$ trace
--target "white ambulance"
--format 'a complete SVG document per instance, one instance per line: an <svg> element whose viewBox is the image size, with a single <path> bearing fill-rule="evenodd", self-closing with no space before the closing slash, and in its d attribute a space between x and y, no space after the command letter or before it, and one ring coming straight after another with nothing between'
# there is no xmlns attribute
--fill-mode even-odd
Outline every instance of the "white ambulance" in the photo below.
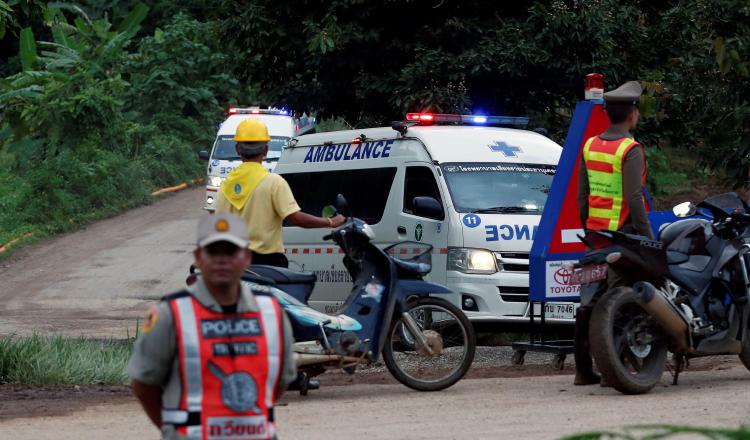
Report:
<svg viewBox="0 0 750 440"><path fill-rule="evenodd" d="M474 321L504 324L528 323L529 255L562 148L547 137L531 131L499 127L525 125L529 119L478 115L450 115L415 113L390 127L321 133L298 137L283 151L275 170L288 181L303 211L317 214L341 192L348 201L353 215L369 222L376 235L375 243L382 247L405 241L431 244L433 268L427 279L445 285L455 293L451 299ZM309 304L322 311L332 312L344 301L351 289L351 280L342 263L342 256L335 244L321 240L325 231L285 226L284 239L290 267L314 272L319 278ZM562 303L557 307L546 307L547 323L573 322L573 303ZM413 252L421 252L416 244Z"/></svg>
<svg viewBox="0 0 750 440"><path fill-rule="evenodd" d="M237 127L241 121L250 118L258 119L267 125L271 139L268 154L264 161L264 165L273 172L282 150L292 137L315 131L315 117L304 115L296 117L286 110L273 108L269 109L262 109L258 107L240 108L230 107L227 112L228 117L219 127L216 138L210 153L204 150L199 152L199 158L208 161L206 195L204 209L210 211L214 210L216 195L218 189L228 173L242 162L236 152L234 138Z"/></svg>

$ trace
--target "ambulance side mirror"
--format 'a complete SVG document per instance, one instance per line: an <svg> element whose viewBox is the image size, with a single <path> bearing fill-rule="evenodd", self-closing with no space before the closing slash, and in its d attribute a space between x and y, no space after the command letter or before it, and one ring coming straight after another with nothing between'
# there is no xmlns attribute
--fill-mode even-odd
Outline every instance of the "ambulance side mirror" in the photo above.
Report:
<svg viewBox="0 0 750 440"><path fill-rule="evenodd" d="M441 203L433 197L425 196L420 196L413 199L413 214L417 216L440 220L444 220L444 212Z"/></svg>
<svg viewBox="0 0 750 440"><path fill-rule="evenodd" d="M209 152L205 150L201 150L198 154L199 159L207 161L209 160Z"/></svg>

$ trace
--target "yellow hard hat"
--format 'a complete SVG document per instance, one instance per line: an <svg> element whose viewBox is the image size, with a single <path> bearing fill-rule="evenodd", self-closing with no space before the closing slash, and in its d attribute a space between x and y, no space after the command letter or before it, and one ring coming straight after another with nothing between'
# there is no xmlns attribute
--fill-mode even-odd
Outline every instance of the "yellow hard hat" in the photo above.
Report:
<svg viewBox="0 0 750 440"><path fill-rule="evenodd" d="M260 121L256 119L249 118L240 122L237 128L236 133L234 138L235 142L270 142L270 137L266 125Z"/></svg>

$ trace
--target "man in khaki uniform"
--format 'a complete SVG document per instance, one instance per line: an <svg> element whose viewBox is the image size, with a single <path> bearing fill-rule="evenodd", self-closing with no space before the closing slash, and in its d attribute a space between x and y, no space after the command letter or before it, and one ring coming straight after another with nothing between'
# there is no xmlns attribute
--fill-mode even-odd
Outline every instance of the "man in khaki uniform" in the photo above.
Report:
<svg viewBox="0 0 750 440"><path fill-rule="evenodd" d="M224 374L232 376L225 365L239 365L240 371L235 373L242 375L241 363L250 361L263 366L267 355L269 360L267 380L255 380L255 392L268 398L272 423L272 403L297 376L293 350L294 339L288 317L269 296L256 296L249 287L240 283L240 277L250 261L250 253L247 247L247 227L240 217L229 214L206 215L198 225L198 246L194 252L195 262L202 272L196 282L185 290L165 297L147 313L141 335L134 344L132 356L127 367L134 393L141 402L149 418L160 429L164 439L200 438L201 423L211 425L210 413L217 407L233 407L233 401L221 403L224 393L213 392L206 384L206 380L217 380L211 369L214 364L224 365ZM184 358L190 344L183 334L191 329L199 329L193 345L208 344L209 349L199 348L200 357L193 361ZM181 408L182 402L191 399L190 382L183 375L190 377L196 374L199 379L198 402L197 418L195 409ZM261 334L242 333L242 324L261 321ZM181 310L174 303L188 300L195 316L174 315ZM256 414L230 413L236 421L262 417ZM220 323L211 334L206 334L206 323ZM199 424L190 436L179 432L190 428L189 423ZM264 368L250 368L250 373L259 370ZM185 323L191 321L198 323L191 326ZM184 420L180 419L181 412L186 414ZM263 405L252 402L257 409ZM247 395L245 386L240 394ZM268 438L275 437L272 430Z"/></svg>
<svg viewBox="0 0 750 440"><path fill-rule="evenodd" d="M634 139L631 133L637 127L640 115L638 105L643 87L636 81L630 81L616 89L604 94L606 109L611 124L603 133L587 140L580 163L578 181L578 207L582 224L586 229L595 230L607 229L642 235L654 239L647 213L644 190L646 177L646 156L643 146ZM598 374L594 373L590 351L589 328L592 306L577 308L575 326L575 358L576 368L575 385L586 385L604 383ZM601 289L611 289L622 284L623 280L610 270L606 284L602 282Z"/></svg>
<svg viewBox="0 0 750 440"><path fill-rule="evenodd" d="M227 212L238 214L247 222L249 229L249 247L253 254L253 264L263 264L284 267L288 267L288 261L285 256L282 235L282 225L285 219L289 225L310 228L339 227L346 219L341 215L331 218L316 217L302 212L293 195L288 183L278 174L269 173L261 164L268 151L269 134L266 125L256 119L249 118L239 124L235 135L236 149L243 162L229 174L218 192L215 213Z"/></svg>

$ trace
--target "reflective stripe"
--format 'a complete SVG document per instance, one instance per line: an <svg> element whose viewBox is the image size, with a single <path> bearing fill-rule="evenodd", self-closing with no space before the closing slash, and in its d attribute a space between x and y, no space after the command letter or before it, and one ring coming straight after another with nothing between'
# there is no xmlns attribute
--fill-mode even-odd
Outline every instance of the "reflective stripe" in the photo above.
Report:
<svg viewBox="0 0 750 440"><path fill-rule="evenodd" d="M187 439L191 439L199 440L203 438L203 430L201 425L196 425L198 426L188 426L186 432L187 430Z"/></svg>
<svg viewBox="0 0 750 440"><path fill-rule="evenodd" d="M274 400L275 390L280 373L282 351L280 330L282 323L281 321L282 317L277 315L277 310L272 297L258 295L255 297L262 314L264 332L266 339L268 358L268 372L266 384L266 391L265 395L267 408L272 408L274 404Z"/></svg>
<svg viewBox="0 0 750 440"><path fill-rule="evenodd" d="M589 216L591 217L598 218L602 218L609 219L610 215L612 211L611 209L591 208L589 210Z"/></svg>
<svg viewBox="0 0 750 440"><path fill-rule="evenodd" d="M589 151L587 160L593 160L608 163L614 165L616 164L616 156L607 153L599 152L595 152Z"/></svg>
<svg viewBox="0 0 750 440"><path fill-rule="evenodd" d="M188 418L188 412L181 410L162 410L161 412L162 424L183 424L187 422Z"/></svg>
<svg viewBox="0 0 750 440"><path fill-rule="evenodd" d="M186 296L175 300L180 317L184 357L185 387L185 392L188 411L201 411L202 407L202 379L201 375L202 368L200 354L200 346L196 320L191 296Z"/></svg>

